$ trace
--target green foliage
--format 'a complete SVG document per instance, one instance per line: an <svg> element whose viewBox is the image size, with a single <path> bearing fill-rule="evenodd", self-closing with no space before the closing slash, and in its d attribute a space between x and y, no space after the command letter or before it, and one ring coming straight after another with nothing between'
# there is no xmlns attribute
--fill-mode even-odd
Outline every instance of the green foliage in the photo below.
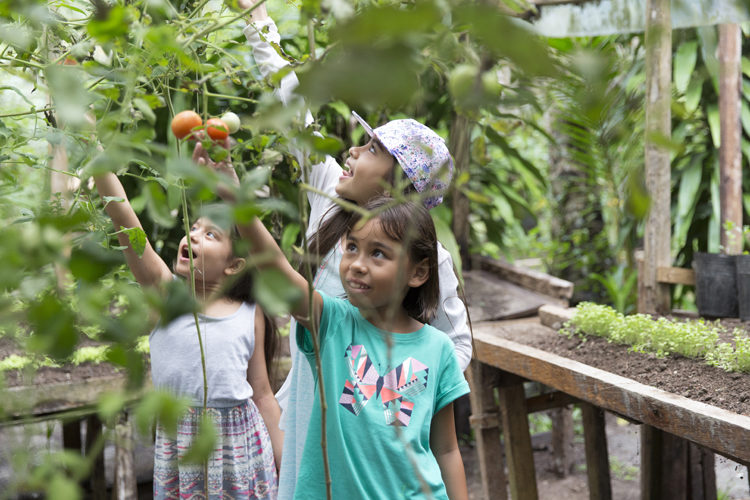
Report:
<svg viewBox="0 0 750 500"><path fill-rule="evenodd" d="M721 368L727 371L750 372L750 338L746 332L737 330L733 332L734 343L720 341L721 325L717 322L708 322L702 319L680 321L663 317L655 319L648 315L640 314L624 315L607 306L593 303L583 302L578 305L572 319L566 323L561 332L566 335L596 336L604 338L608 341L631 346L633 351L653 354L660 357L676 354L691 358L703 360L708 364Z"/></svg>

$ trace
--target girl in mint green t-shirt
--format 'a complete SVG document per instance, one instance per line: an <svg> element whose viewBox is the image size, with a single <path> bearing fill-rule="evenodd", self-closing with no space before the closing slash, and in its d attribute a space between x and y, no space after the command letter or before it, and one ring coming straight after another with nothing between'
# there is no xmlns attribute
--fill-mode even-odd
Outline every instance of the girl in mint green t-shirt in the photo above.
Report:
<svg viewBox="0 0 750 500"><path fill-rule="evenodd" d="M289 264L272 236L258 218L239 228L242 235L252 242L252 251L263 258L266 267L278 268L302 294L292 306L292 314L297 320L296 342L309 359L316 377L316 396L294 497L319 500L326 497L326 472L330 473L332 498L467 498L466 480L455 433L452 401L469 391L448 336L425 323L438 305L437 242L434 225L428 211L422 205L380 197L368 203L365 208L373 217L350 216L342 243L343 253L339 270L348 301L313 292L310 300L308 281ZM323 444L320 392L325 393L325 448ZM221 163L215 166L237 182L235 171ZM319 339L320 365L316 367L315 339Z"/></svg>

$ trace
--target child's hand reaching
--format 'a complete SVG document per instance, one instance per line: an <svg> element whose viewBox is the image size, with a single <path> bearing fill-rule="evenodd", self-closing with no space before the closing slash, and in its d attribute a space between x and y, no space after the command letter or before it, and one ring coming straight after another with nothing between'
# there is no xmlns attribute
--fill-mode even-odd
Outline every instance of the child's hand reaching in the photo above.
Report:
<svg viewBox="0 0 750 500"><path fill-rule="evenodd" d="M227 184L220 183L217 191L220 197L226 201L235 201L235 188L239 186L240 182L231 162L231 156L227 155L225 159L217 162L213 161L210 156L208 151L203 147L200 136L193 152L192 158L195 163L201 166L206 166L224 175L227 179ZM227 138L222 141L216 143L228 150L230 147L230 140Z"/></svg>

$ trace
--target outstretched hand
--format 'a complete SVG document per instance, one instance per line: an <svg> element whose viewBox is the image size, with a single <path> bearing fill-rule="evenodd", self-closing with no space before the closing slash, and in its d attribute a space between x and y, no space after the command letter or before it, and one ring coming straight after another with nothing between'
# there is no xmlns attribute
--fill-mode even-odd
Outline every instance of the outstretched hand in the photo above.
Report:
<svg viewBox="0 0 750 500"><path fill-rule="evenodd" d="M227 155L225 159L217 162L211 159L208 151L204 148L201 139L203 137L198 137L192 156L193 161L200 166L205 166L218 172L224 176L227 180L226 184L220 183L218 187L218 193L221 198L227 201L234 201L235 197L233 188L238 187L240 183L236 172L231 162L231 156ZM228 150L230 147L229 137L221 141L216 143Z"/></svg>

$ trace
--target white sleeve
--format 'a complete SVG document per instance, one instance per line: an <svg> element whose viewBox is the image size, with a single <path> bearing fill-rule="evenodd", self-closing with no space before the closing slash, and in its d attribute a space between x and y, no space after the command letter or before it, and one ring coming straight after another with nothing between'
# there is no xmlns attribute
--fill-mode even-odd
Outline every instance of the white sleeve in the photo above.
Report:
<svg viewBox="0 0 750 500"><path fill-rule="evenodd" d="M464 303L458 295L458 280L455 274L450 253L438 242L438 268L440 291L440 301L437 313L431 325L447 333L454 345L455 353L462 371L466 370L472 357L473 349L471 332L468 325L466 307Z"/></svg>
<svg viewBox="0 0 750 500"><path fill-rule="evenodd" d="M267 78L289 65L288 61L281 56L274 47L280 45L280 35L273 19L269 17L249 24L244 28L243 32L252 50L254 59L263 78ZM294 91L299 83L297 76L294 71L290 71L280 80L278 88L273 92L285 107L294 97ZM309 126L313 121L313 117L308 109L305 115L305 124Z"/></svg>
<svg viewBox="0 0 750 500"><path fill-rule="evenodd" d="M308 190L307 195L310 206L309 222L307 234L309 238L317 231L328 211L334 204L330 197L337 197L335 189L343 170L339 164L330 156L326 156L324 161L312 166L309 173L309 177L305 180L312 186L329 196L325 196Z"/></svg>

